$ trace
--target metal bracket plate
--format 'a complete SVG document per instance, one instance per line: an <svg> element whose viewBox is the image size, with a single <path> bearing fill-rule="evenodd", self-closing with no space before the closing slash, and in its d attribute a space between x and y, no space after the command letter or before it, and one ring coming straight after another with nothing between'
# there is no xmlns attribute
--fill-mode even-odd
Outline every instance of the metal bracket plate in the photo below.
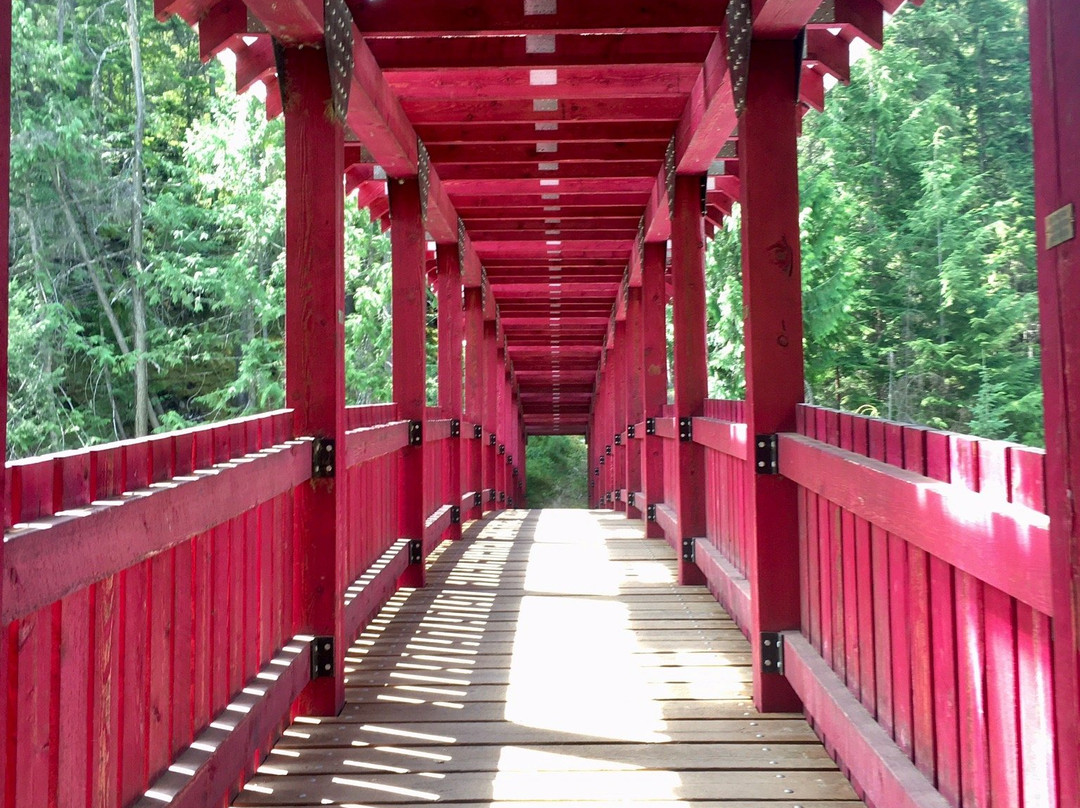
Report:
<svg viewBox="0 0 1080 808"><path fill-rule="evenodd" d="M409 423L409 446L421 446L423 443L423 425L422 421L416 420L411 420Z"/></svg>
<svg viewBox="0 0 1080 808"><path fill-rule="evenodd" d="M505 448L506 450L505 444L499 444L498 449L498 454L501 455L505 455Z"/></svg>
<svg viewBox="0 0 1080 808"><path fill-rule="evenodd" d="M605 465L605 457L603 456L601 456L599 460L599 464L602 466Z"/></svg>
<svg viewBox="0 0 1080 808"><path fill-rule="evenodd" d="M497 438L495 433L489 433L489 446L497 446Z"/></svg>
<svg viewBox="0 0 1080 808"><path fill-rule="evenodd" d="M622 437L621 433L619 434L615 434L613 440L615 446L622 446Z"/></svg>
<svg viewBox="0 0 1080 808"><path fill-rule="evenodd" d="M334 636L314 636L310 642L311 654L311 679L332 677L334 673Z"/></svg>
<svg viewBox="0 0 1080 808"><path fill-rule="evenodd" d="M594 476L599 476L600 472L599 468L597 467L598 468L594 468Z"/></svg>
<svg viewBox="0 0 1080 808"><path fill-rule="evenodd" d="M473 502L474 506L481 506L483 501L482 498L482 492L475 492L473 498Z"/></svg>
<svg viewBox="0 0 1080 808"><path fill-rule="evenodd" d="M754 454L755 470L757 474L774 475L779 473L778 460L778 435L774 434L763 434L755 436Z"/></svg>
<svg viewBox="0 0 1080 808"><path fill-rule="evenodd" d="M656 504L651 504L647 506L647 521L652 522L656 522Z"/></svg>
<svg viewBox="0 0 1080 808"><path fill-rule="evenodd" d="M496 492L493 488L490 492L489 499L490 502L495 502L496 500Z"/></svg>
<svg viewBox="0 0 1080 808"><path fill-rule="evenodd" d="M760 635L762 672L768 674L784 674L784 658L783 635L778 632L762 632Z"/></svg>
<svg viewBox="0 0 1080 808"><path fill-rule="evenodd" d="M693 440L692 418L688 417L680 417L678 420L679 438L680 442L689 442Z"/></svg>
<svg viewBox="0 0 1080 808"><path fill-rule="evenodd" d="M635 492L628 492L627 502L630 507L635 507Z"/></svg>
<svg viewBox="0 0 1080 808"><path fill-rule="evenodd" d="M627 435L629 439L636 439L636 425L631 424L627 426Z"/></svg>
<svg viewBox="0 0 1080 808"><path fill-rule="evenodd" d="M501 503L504 503L506 499L505 494L505 492L499 492L499 500L497 500Z"/></svg>
<svg viewBox="0 0 1080 808"><path fill-rule="evenodd" d="M481 425L474 425L473 432L473 439L482 439L483 435L483 429Z"/></svg>
<svg viewBox="0 0 1080 808"><path fill-rule="evenodd" d="M451 524L461 524L461 511L460 506L451 506Z"/></svg>
<svg viewBox="0 0 1080 808"><path fill-rule="evenodd" d="M614 496L615 501L617 502L621 502L621 490L616 490Z"/></svg>
<svg viewBox="0 0 1080 808"><path fill-rule="evenodd" d="M423 562L423 544L422 540L416 539L409 542L409 565L415 565Z"/></svg>
<svg viewBox="0 0 1080 808"><path fill-rule="evenodd" d="M684 537L682 540L682 551L681 556L683 561L691 562L695 562L696 558L696 540L691 537Z"/></svg>
<svg viewBox="0 0 1080 808"><path fill-rule="evenodd" d="M451 419L450 428L450 436L454 438L460 437L461 423L459 419Z"/></svg>
<svg viewBox="0 0 1080 808"><path fill-rule="evenodd" d="M316 479L334 477L336 465L335 444L334 439L315 437L312 444L312 457L311 478Z"/></svg>
<svg viewBox="0 0 1080 808"><path fill-rule="evenodd" d="M647 418L645 423L646 425L646 434L651 436L652 435L656 435L656 422L655 418Z"/></svg>
<svg viewBox="0 0 1080 808"><path fill-rule="evenodd" d="M352 34L352 16L344 0L324 0L324 14L325 46L331 83L334 116L340 121L345 121L347 117L352 76L354 72L354 46Z"/></svg>

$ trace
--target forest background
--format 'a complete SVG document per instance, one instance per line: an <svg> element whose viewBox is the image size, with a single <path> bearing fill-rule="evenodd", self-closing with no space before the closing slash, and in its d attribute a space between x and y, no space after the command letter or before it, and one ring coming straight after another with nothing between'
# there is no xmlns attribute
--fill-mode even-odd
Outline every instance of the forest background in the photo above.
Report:
<svg viewBox="0 0 1080 808"><path fill-rule="evenodd" d="M200 61L196 34L182 21L156 22L149 0L16 0L13 4L9 459L67 449L280 407L283 401L284 166L282 121L267 121L257 92L238 97L228 64ZM1027 32L1024 0L933 0L920 8L903 7L886 30L886 47L853 64L851 85L830 90L825 113L807 115L800 147L808 402L1040 446L1042 423L1035 263ZM350 404L391 399L389 242L365 213L347 205L347 397ZM710 244L707 268L711 394L721 398L742 396L741 294L737 214ZM584 500L584 447L579 439L530 441L528 456L531 503L581 504ZM435 299L431 299L431 376L435 365Z"/></svg>

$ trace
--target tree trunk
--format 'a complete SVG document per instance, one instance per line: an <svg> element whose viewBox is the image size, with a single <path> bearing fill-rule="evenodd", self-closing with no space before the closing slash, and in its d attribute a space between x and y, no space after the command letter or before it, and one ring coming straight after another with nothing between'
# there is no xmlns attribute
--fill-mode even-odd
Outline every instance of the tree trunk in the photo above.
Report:
<svg viewBox="0 0 1080 808"><path fill-rule="evenodd" d="M126 0L128 36L131 58L135 104L135 121L133 141L131 196L132 212L131 251L131 288L134 326L135 358L134 376L136 408L134 430L137 438L148 434L151 413L148 381L146 304L143 288L143 148L146 104L141 51L137 0Z"/></svg>

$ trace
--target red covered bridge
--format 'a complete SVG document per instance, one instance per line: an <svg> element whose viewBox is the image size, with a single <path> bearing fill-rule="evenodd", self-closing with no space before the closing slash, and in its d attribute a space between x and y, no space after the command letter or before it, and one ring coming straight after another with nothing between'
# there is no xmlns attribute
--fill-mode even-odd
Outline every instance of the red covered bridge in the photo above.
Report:
<svg viewBox="0 0 1080 808"><path fill-rule="evenodd" d="M197 24L204 55L233 51L240 89L264 81L269 114L284 114L287 162L287 410L218 425L9 464L2 484L7 528L0 554L0 804L3 808L421 803L767 806L1080 806L1080 546L1075 491L1080 476L1080 270L1073 214L1080 190L1080 7L1072 0L1030 0L1047 452L804 406L796 142L802 113L824 103L825 76L847 80L850 42L881 43L883 20L902 0L670 0L666 3L541 0L158 0L158 12ZM394 402L372 408L344 406L343 184L392 231ZM707 400L704 241L737 199L742 209L747 394L744 403ZM525 512L527 435L586 434L594 512ZM425 292L433 281L439 298L439 407L425 406ZM0 19L0 131L9 132L10 3ZM668 400L665 308L674 321L673 401Z"/></svg>

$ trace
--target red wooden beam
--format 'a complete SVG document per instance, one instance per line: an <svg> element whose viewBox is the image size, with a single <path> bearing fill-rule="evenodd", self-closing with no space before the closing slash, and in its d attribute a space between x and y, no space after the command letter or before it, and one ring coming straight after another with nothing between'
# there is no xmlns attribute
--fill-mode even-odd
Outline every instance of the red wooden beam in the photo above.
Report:
<svg viewBox="0 0 1080 808"><path fill-rule="evenodd" d="M732 78L728 68L729 38L739 35L729 31L726 25L711 47L691 93L689 101L676 131L676 163L678 171L686 173L705 173L737 125L737 116L734 102Z"/></svg>
<svg viewBox="0 0 1080 808"><path fill-rule="evenodd" d="M809 18L807 27L812 30L816 28L831 30L840 29L849 39L856 36L863 39L874 48L881 49L883 40L883 10L879 0L825 0L814 10ZM760 30L755 19L755 35ZM788 2L791 0L780 0L780 2Z"/></svg>
<svg viewBox="0 0 1080 808"><path fill-rule="evenodd" d="M1080 304L1080 254L1075 236L1076 205L1080 203L1080 168L1075 157L1080 151L1080 130L1074 113L1080 104L1080 89L1072 78L1080 74L1080 6L1068 0L1029 0L1031 48L1038 268L1047 459L1047 501L1049 505L1054 605L1054 656L1057 762L1060 780L1060 806L1080 804L1080 750L1075 740L1080 736L1080 573L1080 522L1076 517L1075 492L1080 489L1080 460L1075 449L1080 442L1080 320L1075 316Z"/></svg>
<svg viewBox="0 0 1080 808"><path fill-rule="evenodd" d="M454 145L433 147L429 149L432 159L441 167L447 164L490 164L547 162L572 163L600 161L663 161L666 142L646 141L598 143L562 143L557 133L536 132L530 144L504 144Z"/></svg>
<svg viewBox="0 0 1080 808"><path fill-rule="evenodd" d="M408 421L394 421L388 423L350 430L345 434L344 464L346 469L395 452L408 445L409 437Z"/></svg>
<svg viewBox="0 0 1080 808"><path fill-rule="evenodd" d="M286 405L293 409L297 434L332 440L338 449L345 445L345 414L344 325L339 313L344 310L344 262L343 127L325 114L332 97L327 62L322 51L310 48L287 48L284 61L289 91L285 124L286 176ZM300 559L298 589L299 629L314 635L327 635L335 637L336 671L341 673L347 641L344 636L341 597L345 584L345 509L344 486L334 484L334 478L325 476L299 489L297 522ZM314 714L335 715L344 703L344 675L339 674L311 681L302 698L303 708Z"/></svg>
<svg viewBox="0 0 1080 808"><path fill-rule="evenodd" d="M666 322L667 294L663 284L666 265L666 244L645 244L642 271L642 299L641 384L643 409L645 418L658 418L667 402L667 359ZM642 454L642 487L648 505L661 504L665 501L664 460L663 441L659 436L644 434L643 427ZM654 522L645 522L646 537L658 538L664 535Z"/></svg>
<svg viewBox="0 0 1080 808"><path fill-rule="evenodd" d="M766 39L794 39L819 8L831 4L834 0L751 0L754 36Z"/></svg>
<svg viewBox="0 0 1080 808"><path fill-rule="evenodd" d="M543 40L526 41L521 37L431 37L371 39L369 44L379 63L385 71L464 68L502 68L518 66L536 68L600 65L699 64L709 47L712 36L707 33L634 33L621 33L580 35L545 32Z"/></svg>
<svg viewBox="0 0 1080 808"><path fill-rule="evenodd" d="M578 179L601 180L628 178L644 178L654 176L662 162L662 158L647 158L640 160L631 160L616 162L573 162L563 163L557 160L535 160L527 162L510 162L499 164L483 164L476 166L453 164L439 166L439 171L444 180L527 180Z"/></svg>
<svg viewBox="0 0 1080 808"><path fill-rule="evenodd" d="M740 124L742 183L742 225L747 434L753 436L794 430L796 410L803 397L802 318L799 211L796 139L795 71L801 68L793 43L782 40L755 40L752 46L746 108ZM748 482L747 510L751 548L750 577L753 598L751 639L761 633L799 627L800 618L797 490L791 482L775 475L753 474ZM756 674L754 682L755 702L761 711L797 710L798 699L783 677ZM752 642L756 671L761 671L760 643Z"/></svg>
<svg viewBox="0 0 1080 808"><path fill-rule="evenodd" d="M647 98L688 94L694 86L695 76L699 73L695 65L607 65L600 67L570 67L542 69L512 68L468 70L420 70L388 73L386 77L391 88L403 99L439 99L445 101L467 100L483 98L485 102L520 99L570 98L577 100Z"/></svg>
<svg viewBox="0 0 1080 808"><path fill-rule="evenodd" d="M263 24L267 32L283 43L297 45L308 45L320 42L323 36L323 0L244 0L247 7Z"/></svg>
<svg viewBox="0 0 1080 808"><path fill-rule="evenodd" d="M400 418L419 423L422 432L426 418L426 242L421 206L421 192L418 179L396 178L389 183L391 214L393 363L393 394ZM403 449L399 464L399 505L398 536L413 541L422 541L424 537L424 453L422 445L411 445ZM411 564L402 580L405 585L421 587L424 583L424 563Z"/></svg>
<svg viewBox="0 0 1080 808"><path fill-rule="evenodd" d="M448 101L437 99L405 99L402 104L410 119L420 124L498 122L502 123L584 121L606 122L677 121L685 107L686 99L682 96L657 96L649 98L624 99L584 99L559 98L557 93L550 97L557 102L550 109L531 100L506 100L496 106L484 100L466 100Z"/></svg>
<svg viewBox="0 0 1080 808"><path fill-rule="evenodd" d="M598 0L588 3L539 4L535 7L498 0L467 0L450 7L440 0L412 0L395 3L375 3L347 0L358 26L370 37L413 37L426 34L461 35L552 33L649 32L706 32L717 28L723 22L724 6L706 0L670 0L659 15L649 4L629 5L611 0Z"/></svg>

